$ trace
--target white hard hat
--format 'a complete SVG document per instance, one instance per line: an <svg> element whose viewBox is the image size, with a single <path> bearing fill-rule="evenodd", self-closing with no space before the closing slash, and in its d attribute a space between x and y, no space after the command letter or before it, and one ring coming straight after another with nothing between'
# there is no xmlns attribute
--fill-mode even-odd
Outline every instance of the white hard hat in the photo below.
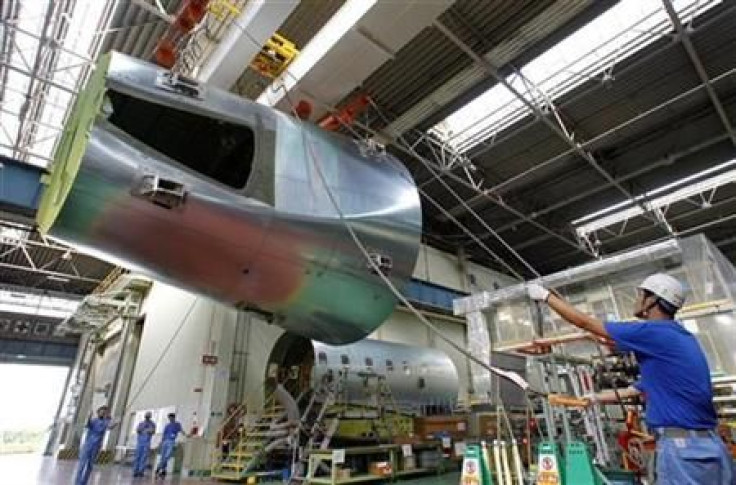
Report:
<svg viewBox="0 0 736 485"><path fill-rule="evenodd" d="M646 278L639 286L639 288L650 292L679 309L683 306L685 298L683 285L675 278L666 274L661 273L657 273Z"/></svg>

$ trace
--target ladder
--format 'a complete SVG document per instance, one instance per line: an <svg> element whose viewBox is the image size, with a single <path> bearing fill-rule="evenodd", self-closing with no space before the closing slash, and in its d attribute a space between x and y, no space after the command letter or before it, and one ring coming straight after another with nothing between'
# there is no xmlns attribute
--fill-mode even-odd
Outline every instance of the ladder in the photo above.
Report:
<svg viewBox="0 0 736 485"><path fill-rule="evenodd" d="M316 449L323 450L329 448L330 443L340 424L340 416L337 410L341 404L344 388L344 381L347 374L341 373L336 381L331 374L323 376L318 388L313 391L310 400L305 408L301 418L301 434L299 442L295 444L292 467L292 477L290 483L297 483L303 481L307 466L309 451ZM304 441L303 447L298 445Z"/></svg>
<svg viewBox="0 0 736 485"><path fill-rule="evenodd" d="M243 423L235 439L235 446L231 447L226 454L217 453L217 457L213 461L213 466L211 472L213 478L224 480L242 480L256 473L256 469L273 449L289 442L295 432L293 424L287 418L287 409L277 401L275 392L269 396L262 411L247 423Z"/></svg>

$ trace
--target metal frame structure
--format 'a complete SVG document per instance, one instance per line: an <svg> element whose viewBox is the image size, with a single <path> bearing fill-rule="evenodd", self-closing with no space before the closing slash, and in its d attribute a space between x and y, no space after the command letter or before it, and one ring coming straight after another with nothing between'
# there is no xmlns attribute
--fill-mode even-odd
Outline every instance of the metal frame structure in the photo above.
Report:
<svg viewBox="0 0 736 485"><path fill-rule="evenodd" d="M501 75L498 68L476 53L451 30L439 22L434 25L498 82L504 84L534 115L527 121L503 134L495 133L477 150L472 149L465 153L445 154L452 149L442 145L439 160L448 160L439 174L445 178L460 167L478 194L447 210L451 216L459 216L487 199L486 194L495 194L500 198L514 184L531 174L565 159L571 155L577 155L586 161L605 179L603 183L571 196L563 201L540 209L501 226L496 230L500 235L531 219L541 224L545 215L612 187L616 188L629 200L643 209L652 223L663 228L665 237L681 233L673 227L665 211L650 207L646 199L624 188L623 184L632 179L672 163L676 160L713 146L729 138L733 141L734 130L727 118L721 101L716 94L714 86L718 83L728 81L736 72L735 68L712 77L708 77L690 39L693 33L708 27L710 22L695 26L691 25L692 19L685 25L676 15L669 2L665 0L664 8L668 11L677 35L673 44L665 44L638 61L636 65L647 62L651 57L680 44L685 48L699 78L700 84L587 140L580 139L566 127L560 109L542 89L523 77L519 70L514 69L512 77L520 79L525 89L517 89ZM724 126L724 134L714 137L699 144L671 154L634 172L616 176L601 172L599 163L590 152L590 148L596 145L649 116L660 114L676 103L689 100L705 91L709 95L713 108ZM540 121L569 146L567 150L541 162L526 170L491 186L478 179L475 157L499 143L508 139ZM603 83L616 82L610 74L614 66L610 65L597 84L583 90L588 92ZM578 243L587 252L597 256L600 248L583 238L578 238ZM550 236L549 233L514 246L517 251L531 246ZM443 143L425 133L420 139L424 141L428 139L435 145ZM728 7L719 16L730 14L733 7ZM447 214L439 214L438 220L448 220ZM479 236L484 240L490 238L490 234ZM423 186L434 179L427 179ZM675 216L679 219L685 216Z"/></svg>
<svg viewBox="0 0 736 485"><path fill-rule="evenodd" d="M484 135L486 139L474 149L461 153L432 133L418 130L403 130L395 142L398 149L431 167L420 185L427 195L438 196L428 186L444 178L454 187L471 190L435 217L441 223L471 213L482 227L472 239L482 242L492 238L510 237L519 226L528 224L541 232L513 245L513 251L521 251L553 238L574 250L569 253L596 257L602 251L595 237L580 237L572 226L554 215L613 187L624 197L642 208L649 227L661 227L662 238L680 233L675 223L688 217L652 207L632 185L635 180L673 162L718 145L727 138L736 146L736 133L728 118L725 105L715 89L732 82L735 69L709 76L701 54L695 48L692 38L715 20L733 12L734 6L726 5L705 23L693 23L696 14L678 14L669 0L662 0L662 8L667 14L664 21L658 17L655 35L660 35L662 26L670 19L673 42L663 42L646 50L639 59L621 66L621 53L604 60L604 70L599 74L587 71L579 75L595 82L576 90L573 98L557 99L557 86L549 92L531 82L513 64L530 42L520 44L500 58L497 47L472 22L453 11L435 23L435 28L445 40L474 62L469 68L488 84L493 80L513 92L515 105L524 106L513 112L513 125L490 127ZM50 163L53 157L36 148L61 134L63 124L44 122L43 107L54 103L48 96L49 89L60 90L74 97L89 73L94 55L68 48L64 41L68 36L69 15L85 0L49 2L41 28L37 33L23 29L17 17L23 13L19 0L12 0L2 5L3 51L0 57L0 80L5 80L10 72L22 75L31 80L27 90L13 93L26 99L22 110L9 110L3 100L14 88L3 82L0 94L0 115L17 116L21 121L17 133L0 126L0 147L21 159L41 164ZM684 49L699 80L698 84L588 139L583 139L565 110L567 103L604 85L611 86L627 71L634 69L674 49ZM602 165L596 150L640 122L662 116L667 110L692 102L705 94L723 126L724 133L651 162L631 172L617 174ZM568 148L524 170L494 182L483 176L478 157L537 123L542 122ZM535 204L534 200L514 200L512 189L544 169L560 165L572 158L583 160L601 179L601 183L548 205ZM132 34L152 31L144 24L170 22L172 17L159 0L134 0L131 8L116 8L116 2L109 1L99 24L92 54L103 45L107 34L129 29L121 48L138 50L138 41ZM241 0L217 0L200 27L189 37L179 69L190 74L195 72L228 28L237 28L235 17L245 3ZM490 231L473 210L488 207L488 202L513 217L504 217L500 226ZM625 230L605 231L605 242L616 242L645 230L640 224L626 225ZM23 39L34 39L35 54L21 52L18 42ZM383 119L378 124L389 128L409 112ZM571 9L566 15L573 16L584 11L584 7L571 5L554 8ZM385 134L372 130L365 135L385 140ZM74 62L59 63L62 54L75 58ZM83 67L85 73L76 79L70 74ZM113 16L121 28L108 29ZM457 89L469 90L471 86L458 84ZM167 8L176 8L179 2L171 2ZM418 122L432 115L428 110ZM529 20L532 25L545 15ZM701 209L692 206L691 215Z"/></svg>
<svg viewBox="0 0 736 485"><path fill-rule="evenodd" d="M642 208L646 214L651 210L645 202L637 198L601 166L600 162L596 158L590 151L584 149L581 142L575 139L575 134L567 128L552 100L544 90L525 77L520 71L515 72L528 88L529 93L537 92L541 94L543 104L554 117L554 121L550 118L542 107L533 100L529 99L500 73L499 68L486 59L477 54L473 49L439 21L435 21L435 26L448 38L469 56L485 71L505 87L518 99L546 126L559 138L568 145L570 150L584 160L610 185L616 188L623 196ZM672 228L661 213L657 211L652 211L655 217L651 219L655 224L660 225L667 234L674 235Z"/></svg>
<svg viewBox="0 0 736 485"><path fill-rule="evenodd" d="M53 159L53 149L48 153L41 153L37 145L51 141L54 148L63 130L63 125L50 125L44 121L44 113L48 107L64 111L66 118L77 94L86 81L94 65L94 59L99 51L110 19L113 13L116 2L108 1L96 27L92 43L89 47L90 52L83 52L65 47L66 40L77 33L69 32L70 18L77 13L75 9L79 4L78 0L71 0L62 2L52 1L47 2L40 32L31 32L19 26L24 9L18 0L12 0L3 4L3 13L4 51L0 63L0 79L4 80L0 87L0 113L18 118L18 129L14 134L3 128L0 132L0 147L15 159L47 166ZM27 89L23 91L14 90L7 82L9 72L13 72L28 79ZM7 95L12 92L23 97L23 102L18 113L7 109ZM52 89L67 93L71 98L66 106L55 105L49 97ZM21 44L21 39L36 46L31 58ZM71 64L60 65L60 58L75 58ZM40 127L53 131L39 137ZM77 77L71 73L76 70Z"/></svg>
<svg viewBox="0 0 736 485"><path fill-rule="evenodd" d="M98 284L101 280L95 277L90 276L77 268L74 259L80 253L74 249L56 242L39 233L34 232L31 228L14 228L17 233L11 236L5 235L0 235L0 268L19 270L45 276L50 279L63 283L71 281L94 284ZM20 258L12 257L19 254ZM67 264L59 265L60 261ZM31 240L31 233L35 239ZM43 257L40 250L43 250Z"/></svg>

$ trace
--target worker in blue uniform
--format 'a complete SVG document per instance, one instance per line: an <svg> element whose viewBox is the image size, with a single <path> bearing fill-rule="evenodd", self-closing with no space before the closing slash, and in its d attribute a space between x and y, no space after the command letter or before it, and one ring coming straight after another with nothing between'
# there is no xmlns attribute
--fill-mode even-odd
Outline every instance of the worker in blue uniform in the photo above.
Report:
<svg viewBox="0 0 736 485"><path fill-rule="evenodd" d="M152 437L155 433L156 429L155 423L151 419L152 415L150 411L145 413L144 420L139 423L136 429L137 439L134 463L134 477L143 477L148 459Z"/></svg>
<svg viewBox="0 0 736 485"><path fill-rule="evenodd" d="M165 477L167 465L169 460L173 454L178 434L181 433L185 436L189 436L183 431L182 425L176 420L176 414L171 412L168 416L169 421L164 428L162 438L160 452L160 459L156 471L156 477Z"/></svg>
<svg viewBox="0 0 736 485"><path fill-rule="evenodd" d="M106 431L115 427L117 423L111 420L108 407L104 405L98 408L96 418L89 417L86 427L86 434L83 445L80 450L80 454L76 477L75 481L76 485L85 485L88 483L94 463L101 449L104 436Z"/></svg>
<svg viewBox="0 0 736 485"><path fill-rule="evenodd" d="M641 379L628 389L604 392L593 396L594 400L606 403L643 394L647 402L646 419L647 427L656 439L657 451L656 468L658 485L730 485L734 483L731 456L717 432L717 417L713 403L712 387L707 360L696 338L675 319L675 315L684 303L684 288L678 280L668 275L659 273L647 277L638 288L634 315L644 321L630 322L604 322L580 312L561 297L538 284L529 284L526 289L533 300L544 302L567 321L598 336L612 340L619 351L634 352L640 367Z"/></svg>

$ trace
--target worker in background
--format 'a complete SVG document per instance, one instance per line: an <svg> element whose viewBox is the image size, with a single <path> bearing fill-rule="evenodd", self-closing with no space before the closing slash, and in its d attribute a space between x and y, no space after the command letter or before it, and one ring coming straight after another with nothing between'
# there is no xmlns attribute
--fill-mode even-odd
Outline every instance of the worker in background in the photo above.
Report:
<svg viewBox="0 0 736 485"><path fill-rule="evenodd" d="M628 389L601 393L592 398L605 403L644 394L647 402L646 421L649 430L657 439L657 485L684 485L688 484L731 485L733 477L730 457L717 432L717 417L712 400L712 389L709 370L706 358L696 338L675 320L675 315L684 303L684 288L677 279L665 274L655 274L646 278L638 288L634 315L644 322L604 322L580 312L560 296L537 284L527 285L529 296L534 300L546 303L563 318L575 326L601 337L613 340L617 350L634 353L640 366L641 380Z"/></svg>
<svg viewBox="0 0 736 485"><path fill-rule="evenodd" d="M157 466L156 475L158 477L166 477L166 470L169 460L173 454L178 434L181 433L185 436L187 436L183 430L182 426L176 419L175 413L170 413L168 416L169 422L164 428L161 444L160 459Z"/></svg>
<svg viewBox="0 0 736 485"><path fill-rule="evenodd" d="M152 437L155 433L156 429L155 423L151 420L152 414L149 410L144 416L144 420L139 423L136 429L137 439L134 463L134 477L143 477L147 463L151 444Z"/></svg>
<svg viewBox="0 0 736 485"><path fill-rule="evenodd" d="M89 417L86 427L86 434L83 445L80 450L80 454L76 477L75 481L76 485L86 485L89 480L93 466L101 449L104 436L107 430L114 428L118 423L111 420L108 407L104 405L98 408L96 418Z"/></svg>

